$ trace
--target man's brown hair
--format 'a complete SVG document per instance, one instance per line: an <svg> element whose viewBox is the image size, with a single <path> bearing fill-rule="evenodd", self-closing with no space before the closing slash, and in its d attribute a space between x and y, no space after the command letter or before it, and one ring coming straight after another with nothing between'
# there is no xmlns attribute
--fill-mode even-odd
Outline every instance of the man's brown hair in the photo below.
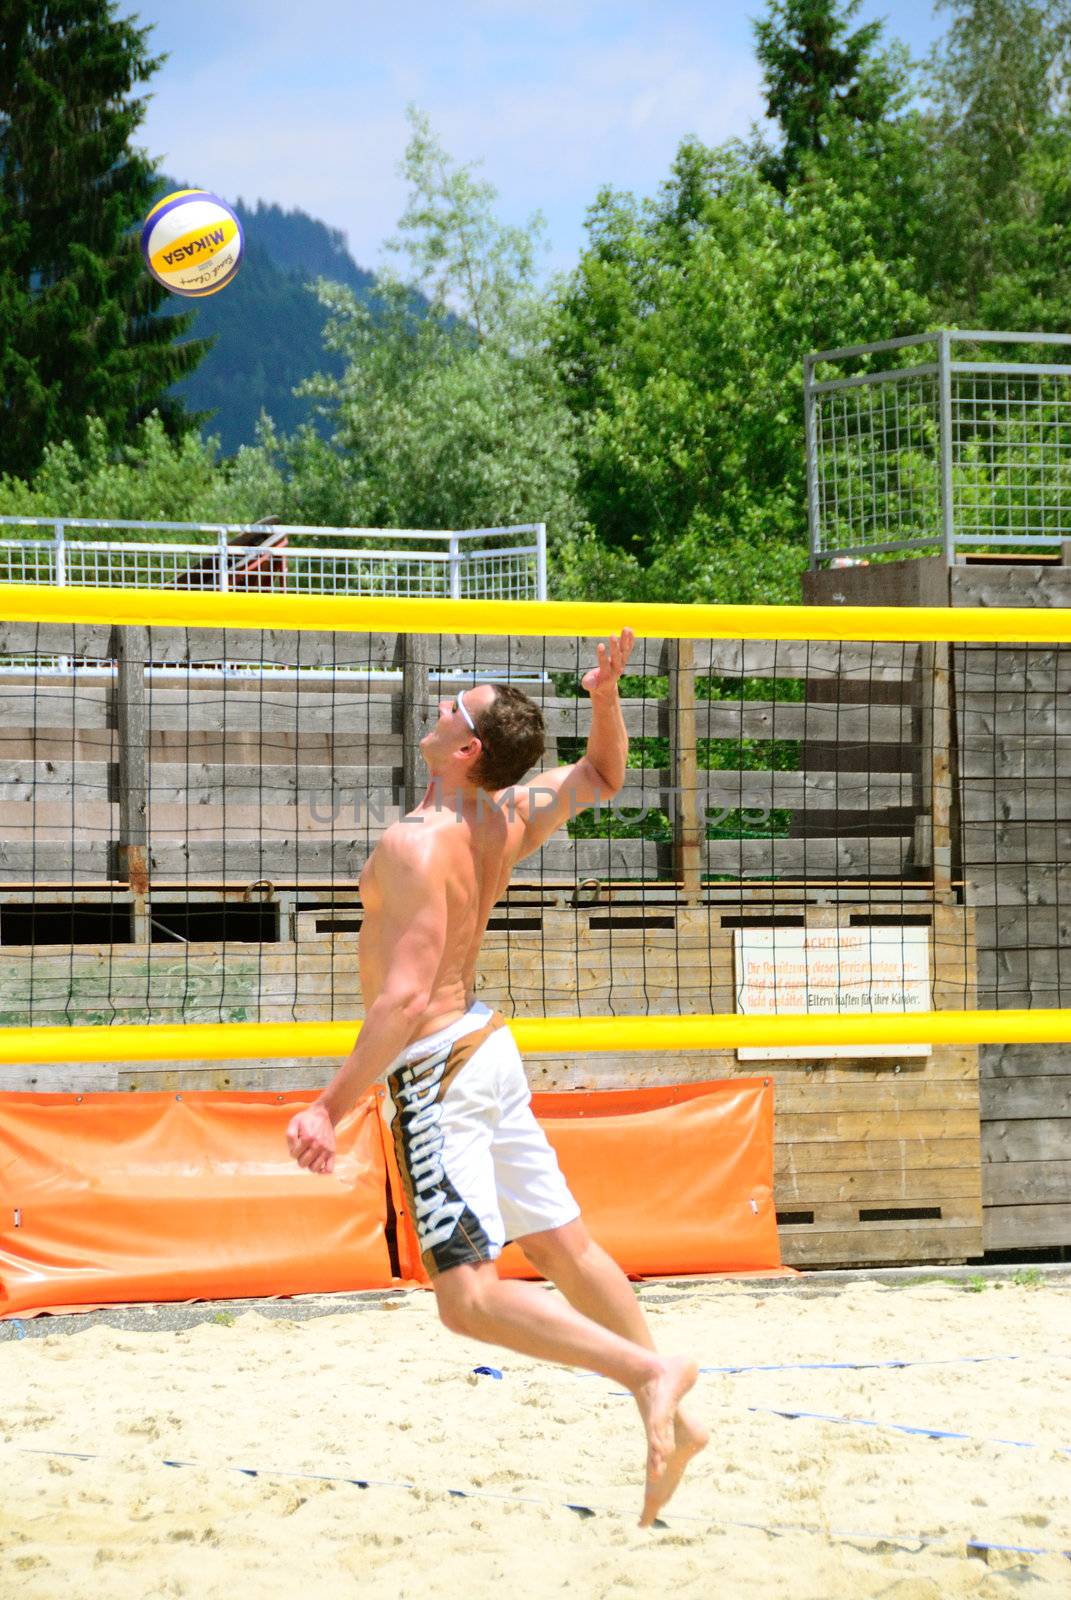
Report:
<svg viewBox="0 0 1071 1600"><path fill-rule="evenodd" d="M472 771L473 780L486 791L495 792L514 785L542 756L545 746L545 722L539 705L511 684L496 684L494 701L475 718L478 736L483 747L479 759Z"/></svg>

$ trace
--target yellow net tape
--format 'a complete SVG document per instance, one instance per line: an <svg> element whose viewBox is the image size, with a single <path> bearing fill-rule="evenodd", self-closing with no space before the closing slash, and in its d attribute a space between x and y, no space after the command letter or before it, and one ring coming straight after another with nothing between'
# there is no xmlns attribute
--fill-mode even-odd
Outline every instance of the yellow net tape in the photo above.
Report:
<svg viewBox="0 0 1071 1600"><path fill-rule="evenodd" d="M1071 1008L904 1014L892 1016L740 1016L730 1014L533 1019L514 1019L509 1025L520 1049L527 1054L619 1053L883 1045L952 1045L1071 1042ZM361 1027L358 1022L323 1023L207 1024L12 1028L0 1030L0 1064L182 1060L230 1060L344 1058Z"/></svg>
<svg viewBox="0 0 1071 1600"><path fill-rule="evenodd" d="M74 624L117 624L267 630L485 634L524 637L604 637L627 626L641 638L1045 644L1071 641L1071 611L1048 609L968 609L876 607L737 606L423 599L136 591L119 589L4 585L0 602L3 620Z"/></svg>
<svg viewBox="0 0 1071 1600"><path fill-rule="evenodd" d="M850 607L690 606L663 604L448 600L254 594L197 594L5 584L0 609L5 621L272 630L489 634L522 637L598 637L628 626L641 638L1044 644L1071 642L1071 610ZM510 1024L521 1049L533 1054L885 1045L1071 1042L1071 1009L932 1012L890 1015L760 1017L729 1014L535 1019L516 1019ZM0 1029L0 1063L125 1061L342 1057L351 1048L359 1023L331 1023L134 1025L19 1028Z"/></svg>

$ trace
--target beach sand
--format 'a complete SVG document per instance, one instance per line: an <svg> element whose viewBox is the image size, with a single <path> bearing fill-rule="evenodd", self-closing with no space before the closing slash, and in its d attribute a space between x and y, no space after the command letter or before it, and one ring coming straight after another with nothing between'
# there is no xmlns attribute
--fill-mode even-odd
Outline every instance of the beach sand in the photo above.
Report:
<svg viewBox="0 0 1071 1600"><path fill-rule="evenodd" d="M661 1348L691 1353L704 1367L899 1360L924 1364L895 1369L704 1372L694 1393L713 1438L666 1512L664 1529L638 1530L644 1444L633 1402L602 1379L533 1362L458 1338L440 1328L430 1294L416 1292L306 1319L249 1312L174 1332L93 1326L0 1343L0 1595L27 1600L157 1600L262 1600L346 1596L452 1600L652 1596L906 1600L1071 1595L1071 1561L1063 1555L970 1551L969 1540L1071 1552L1071 1279L1041 1283L989 1282L979 1293L960 1283L765 1286L759 1281L641 1285L638 1290ZM970 1434L963 1440L776 1414L799 1411ZM472 1372L480 1364L501 1369L501 1381Z"/></svg>

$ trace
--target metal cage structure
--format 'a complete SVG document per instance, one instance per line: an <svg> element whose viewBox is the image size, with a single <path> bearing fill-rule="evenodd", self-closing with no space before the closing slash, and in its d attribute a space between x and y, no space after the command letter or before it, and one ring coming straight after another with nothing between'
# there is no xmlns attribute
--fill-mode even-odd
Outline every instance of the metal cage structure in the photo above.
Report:
<svg viewBox="0 0 1071 1600"><path fill-rule="evenodd" d="M942 330L903 338L814 353L804 359L804 382L811 568L890 555L942 554L951 566L970 552L1044 551L1059 547L1071 531L1071 334ZM1053 359L1009 360L1017 352L1040 351Z"/></svg>

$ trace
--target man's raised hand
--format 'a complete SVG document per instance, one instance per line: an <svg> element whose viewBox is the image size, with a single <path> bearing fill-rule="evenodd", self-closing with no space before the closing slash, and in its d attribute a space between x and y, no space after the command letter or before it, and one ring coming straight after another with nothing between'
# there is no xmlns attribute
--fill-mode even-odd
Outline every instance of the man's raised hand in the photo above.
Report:
<svg viewBox="0 0 1071 1600"><path fill-rule="evenodd" d="M634 643L634 635L630 629L624 628L619 636L611 636L607 646L600 642L597 648L598 664L587 672L582 679L582 687L590 694L595 694L615 688L627 665Z"/></svg>

